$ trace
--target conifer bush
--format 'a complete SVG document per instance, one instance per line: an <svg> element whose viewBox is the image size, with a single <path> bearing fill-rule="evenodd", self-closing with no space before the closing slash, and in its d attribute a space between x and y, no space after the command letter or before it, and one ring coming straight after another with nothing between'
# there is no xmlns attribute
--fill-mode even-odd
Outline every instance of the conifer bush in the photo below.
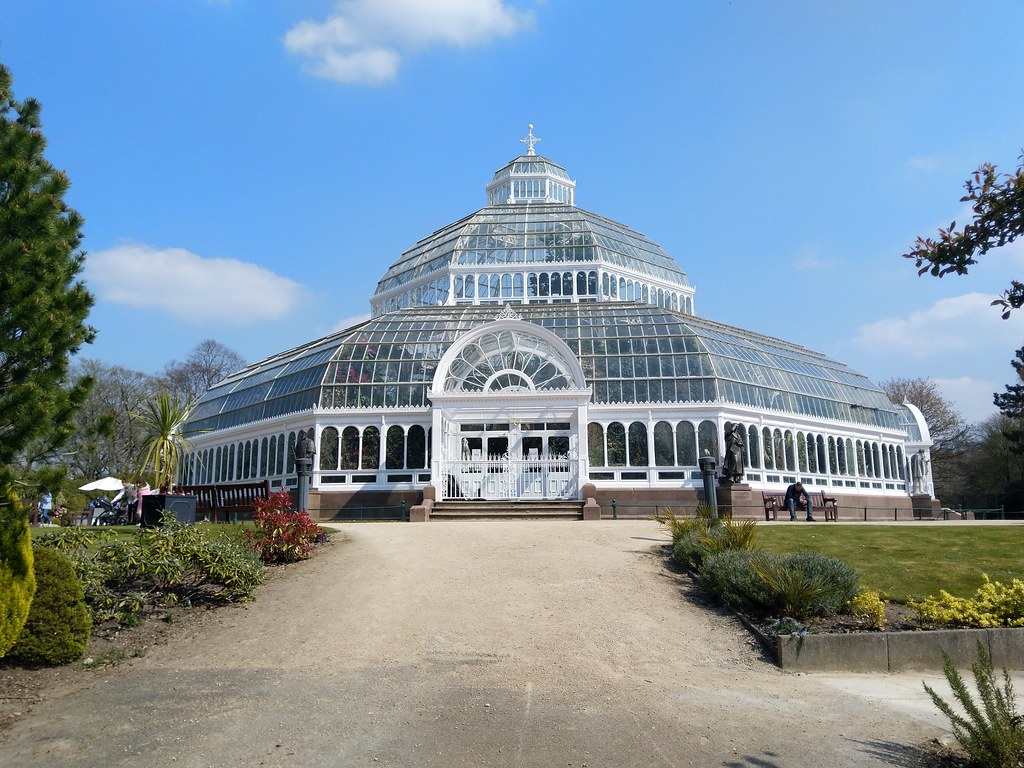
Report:
<svg viewBox="0 0 1024 768"><path fill-rule="evenodd" d="M84 590L69 557L55 550L40 547L33 555L37 587L27 620L17 641L5 658L20 664L54 666L68 663L82 656L87 646L92 626L91 616L85 602Z"/></svg>
<svg viewBox="0 0 1024 768"><path fill-rule="evenodd" d="M1003 669L1001 685L995 673L990 657L980 639L977 644L977 657L971 666L979 701L976 701L947 653L943 651L944 673L956 700L962 709L963 715L925 683L924 687L935 705L950 721L954 735L971 759L971 764L980 768L1018 768L1024 764L1024 718L1018 713L1014 690L1008 670Z"/></svg>
<svg viewBox="0 0 1024 768"><path fill-rule="evenodd" d="M0 483L0 657L4 656L17 640L28 617L36 586L33 563L33 554L27 510L22 507L10 486Z"/></svg>

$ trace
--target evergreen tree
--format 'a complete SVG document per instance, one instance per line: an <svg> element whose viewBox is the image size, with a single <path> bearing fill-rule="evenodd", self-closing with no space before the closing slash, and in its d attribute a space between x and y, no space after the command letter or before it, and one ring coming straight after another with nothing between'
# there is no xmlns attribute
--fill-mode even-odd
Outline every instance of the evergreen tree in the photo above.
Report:
<svg viewBox="0 0 1024 768"><path fill-rule="evenodd" d="M69 372L69 357L94 338L94 330L85 323L93 299L79 278L85 256L80 248L82 218L62 200L70 184L64 172L55 169L44 157L45 140L40 129L40 105L34 100L14 101L10 72L0 63L0 474L0 482L11 479L11 463L31 445L58 446L70 433L74 414L89 392L91 381L84 377L72 382Z"/></svg>
<svg viewBox="0 0 1024 768"><path fill-rule="evenodd" d="M22 629L36 587L27 512L18 499L13 462L28 451L58 445L68 436L75 411L88 393L91 383L86 377L72 382L68 374L69 356L92 339L95 331L84 323L93 300L78 277L85 256L79 249L82 219L62 201L69 184L65 174L53 168L42 155L46 144L40 129L40 107L34 100L14 101L10 72L0 63L0 655L5 654Z"/></svg>
<svg viewBox="0 0 1024 768"><path fill-rule="evenodd" d="M994 403L1006 419L1008 424L1003 433L1013 446L1016 452L1024 454L1024 345L1015 352L1015 359L1010 362L1016 372L1018 383L1005 386L1005 393L994 393Z"/></svg>

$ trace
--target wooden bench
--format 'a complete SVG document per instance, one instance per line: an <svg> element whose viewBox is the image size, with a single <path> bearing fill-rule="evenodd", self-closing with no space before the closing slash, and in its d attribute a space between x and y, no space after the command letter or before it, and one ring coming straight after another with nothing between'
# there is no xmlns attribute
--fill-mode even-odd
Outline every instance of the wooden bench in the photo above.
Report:
<svg viewBox="0 0 1024 768"><path fill-rule="evenodd" d="M251 519L255 510L255 499L270 497L270 482L265 480L257 482L230 484L220 484L181 486L177 488L180 492L197 496L196 517L197 521L206 520L216 523L219 516L223 516L223 522L227 523L241 519Z"/></svg>
<svg viewBox="0 0 1024 768"><path fill-rule="evenodd" d="M823 491L806 491L815 512L822 511L826 521L837 521L837 501L835 497L826 497ZM774 493L762 492L765 516L766 520L776 520L779 512L788 511L785 504L785 493ZM806 506L798 504L797 511L806 511Z"/></svg>

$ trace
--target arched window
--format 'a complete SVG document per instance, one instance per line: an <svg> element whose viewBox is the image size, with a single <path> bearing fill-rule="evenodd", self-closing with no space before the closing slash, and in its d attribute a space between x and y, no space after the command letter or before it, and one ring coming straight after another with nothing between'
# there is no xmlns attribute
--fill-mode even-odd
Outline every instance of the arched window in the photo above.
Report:
<svg viewBox="0 0 1024 768"><path fill-rule="evenodd" d="M359 444L359 432L357 428L353 426L348 426L342 431L340 453L340 469L345 470L353 470L358 468Z"/></svg>
<svg viewBox="0 0 1024 768"><path fill-rule="evenodd" d="M338 467L338 444L339 434L337 428L333 427L328 427L321 430L320 441L320 459L319 466L321 470L330 471L335 471Z"/></svg>
<svg viewBox="0 0 1024 768"><path fill-rule="evenodd" d="M296 432L290 432L288 435L287 448L285 452L285 458L286 474L291 474L295 472L294 453L297 440Z"/></svg>
<svg viewBox="0 0 1024 768"><path fill-rule="evenodd" d="M757 427L752 425L747 429L747 444L746 448L748 465L753 468L761 468L762 455L760 449L759 431Z"/></svg>
<svg viewBox="0 0 1024 768"><path fill-rule="evenodd" d="M550 278L548 273L540 273L539 278L539 296L546 297L550 295Z"/></svg>
<svg viewBox="0 0 1024 768"><path fill-rule="evenodd" d="M589 462L591 467L601 467L605 466L605 451L604 430L601 424L594 422L588 423L588 452Z"/></svg>
<svg viewBox="0 0 1024 768"><path fill-rule="evenodd" d="M698 430L698 448L700 456L708 456L717 457L719 454L719 444L717 427L713 421L705 420L700 423Z"/></svg>
<svg viewBox="0 0 1024 768"><path fill-rule="evenodd" d="M801 472L808 472L807 441L803 432L797 432L796 442L798 461L798 465Z"/></svg>
<svg viewBox="0 0 1024 768"><path fill-rule="evenodd" d="M906 480L905 471L905 464L903 456L903 451L902 447L896 447L896 458L898 470L898 476L900 480Z"/></svg>
<svg viewBox="0 0 1024 768"><path fill-rule="evenodd" d="M380 463L380 433L377 427L373 426L368 426L363 431L361 457L361 464L360 468L366 470L375 470L379 469Z"/></svg>
<svg viewBox="0 0 1024 768"><path fill-rule="evenodd" d="M562 272L562 296L572 296L573 290L573 277L571 272Z"/></svg>
<svg viewBox="0 0 1024 768"><path fill-rule="evenodd" d="M647 428L645 423L638 421L633 421L629 427L628 456L629 466L640 467L645 467L649 465L649 461L647 439Z"/></svg>
<svg viewBox="0 0 1024 768"><path fill-rule="evenodd" d="M825 473L826 471L826 451L824 437L821 435L817 435L815 442L816 447L818 472Z"/></svg>
<svg viewBox="0 0 1024 768"><path fill-rule="evenodd" d="M675 466L674 447L674 441L672 427L668 422L660 421L655 425L654 434L655 466Z"/></svg>
<svg viewBox="0 0 1024 768"><path fill-rule="evenodd" d="M465 297L470 299L475 298L475 275L467 275L465 279Z"/></svg>
<svg viewBox="0 0 1024 768"><path fill-rule="evenodd" d="M697 459L696 436L695 429L692 423L684 421L677 424L676 429L676 453L679 466L697 466Z"/></svg>
<svg viewBox="0 0 1024 768"><path fill-rule="evenodd" d="M277 456L276 473L279 475L284 474L286 465L285 460L285 437L283 433L279 433L277 445Z"/></svg>
<svg viewBox="0 0 1024 768"><path fill-rule="evenodd" d="M513 276L513 298L523 298L523 274L518 273Z"/></svg>
<svg viewBox="0 0 1024 768"><path fill-rule="evenodd" d="M268 438L263 436L261 443L259 476L263 478L268 476L269 444Z"/></svg>
<svg viewBox="0 0 1024 768"><path fill-rule="evenodd" d="M426 441L424 427L417 425L409 427L407 439L407 467L411 469L421 469L426 468L427 464L426 457Z"/></svg>
<svg viewBox="0 0 1024 768"><path fill-rule="evenodd" d="M791 431L787 430L784 437L784 451L786 458L785 464L787 471L795 471L794 450L794 443L793 434Z"/></svg>
<svg viewBox="0 0 1024 768"><path fill-rule="evenodd" d="M279 467L277 461L277 446L278 440L276 435L270 438L268 461L268 476L273 476L279 473Z"/></svg>
<svg viewBox="0 0 1024 768"><path fill-rule="evenodd" d="M856 457L859 470L859 474L866 476L870 476L870 470L865 460L865 452L863 443L859 440L856 443Z"/></svg>
<svg viewBox="0 0 1024 768"><path fill-rule="evenodd" d="M768 427L762 429L763 443L764 469L775 469L774 446L771 431Z"/></svg>
<svg viewBox="0 0 1024 768"><path fill-rule="evenodd" d="M236 443L231 443L229 450L228 466L226 476L226 480L231 481L235 480L237 476L236 472L240 466L241 458L239 450L238 462L236 464Z"/></svg>
<svg viewBox="0 0 1024 768"><path fill-rule="evenodd" d="M626 466L626 436L624 426L618 422L613 422L607 426L607 456L608 466Z"/></svg>
<svg viewBox="0 0 1024 768"><path fill-rule="evenodd" d="M385 464L387 469L405 469L405 436L403 428L400 426L394 425L389 427L387 432Z"/></svg>

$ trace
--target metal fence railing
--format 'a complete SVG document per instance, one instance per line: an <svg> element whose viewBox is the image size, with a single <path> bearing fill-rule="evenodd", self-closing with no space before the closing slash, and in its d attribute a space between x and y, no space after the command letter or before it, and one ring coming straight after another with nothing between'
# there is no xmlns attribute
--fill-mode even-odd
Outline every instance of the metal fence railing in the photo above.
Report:
<svg viewBox="0 0 1024 768"><path fill-rule="evenodd" d="M888 521L973 521L1024 520L1024 512L1007 512L1004 508L970 509L950 509L879 507L856 505L837 505L837 517L839 521L883 522ZM697 505L693 503L680 504L621 502L614 499L609 503L602 504L602 517L616 519L625 518L651 517L660 512L667 511L681 517L691 517L697 514ZM749 518L764 519L764 508L762 504L718 505L720 517Z"/></svg>
<svg viewBox="0 0 1024 768"><path fill-rule="evenodd" d="M404 500L400 504L384 505L348 505L337 510L332 517L326 519L334 522L373 521L399 521L408 522L409 518L407 505Z"/></svg>

